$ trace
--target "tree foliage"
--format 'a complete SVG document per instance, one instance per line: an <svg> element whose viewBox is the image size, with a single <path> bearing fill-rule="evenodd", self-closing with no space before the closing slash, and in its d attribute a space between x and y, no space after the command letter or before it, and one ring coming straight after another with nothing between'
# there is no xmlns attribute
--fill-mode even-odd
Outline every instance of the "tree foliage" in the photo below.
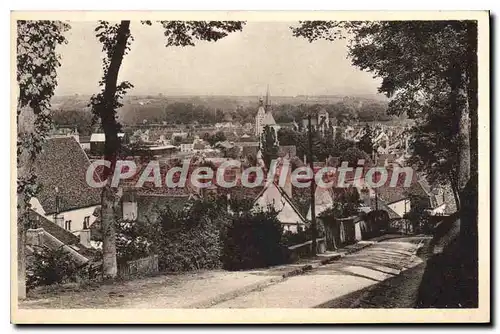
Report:
<svg viewBox="0 0 500 334"><path fill-rule="evenodd" d="M67 42L63 34L71 27L67 24L59 21L30 21L18 20L17 25L17 40L16 75L18 86L17 113L18 134L17 139L17 159L18 167L23 167L23 163L26 163L26 159L33 160L40 151L51 127L51 120L50 101L54 94L54 90L57 85L57 69L60 65L60 57L56 52L56 46ZM27 173L19 173L17 194L28 191L25 200L29 201L30 197L34 194L34 175L28 170Z"/></svg>
<svg viewBox="0 0 500 334"><path fill-rule="evenodd" d="M132 83L125 81L118 83L118 76L123 59L130 49L133 38L130 29L130 21L124 20L115 24L105 21L99 21L95 30L97 38L101 44L104 55L102 68L103 72L102 79L98 82L101 89L99 93L92 96L89 104L95 116L95 121L99 120L105 133L104 158L111 162L111 166L105 169L104 179L113 174L118 153L120 149L120 141L117 136L121 126L117 120L117 109L123 106L122 100L128 89L133 87ZM163 27L167 47L182 46L193 46L196 40L216 41L235 31L241 30L244 22L222 21L159 21ZM115 277L117 273L116 248L115 244L116 236L114 225L115 210L119 201L117 194L109 184L103 188L101 211L103 242L103 276L108 277ZM142 21L141 24L152 25L152 21Z"/></svg>
<svg viewBox="0 0 500 334"><path fill-rule="evenodd" d="M322 217L345 218L358 214L358 210L361 203L359 194L356 189L352 188L339 188L335 197L335 199L331 207L322 212L320 215Z"/></svg>
<svg viewBox="0 0 500 334"><path fill-rule="evenodd" d="M215 134L211 135L208 133L205 134L203 139L206 140L213 148L216 143L226 141L227 139L225 133L222 131L217 131Z"/></svg>
<svg viewBox="0 0 500 334"><path fill-rule="evenodd" d="M311 21L301 22L298 27L292 27L293 35L304 37L311 41L319 39L333 40L350 36L349 53L353 65L370 72L383 80L378 90L391 98L388 111L394 114L405 113L411 117L425 119L427 114L439 112L438 106L445 101L447 117L453 120L453 137L447 138L451 142L454 138L459 148L458 170L454 171L458 176L458 183L460 190L466 184L470 174L472 155L472 168L476 165L477 144L477 21L447 21L325 21Z"/></svg>
<svg viewBox="0 0 500 334"><path fill-rule="evenodd" d="M369 155L365 152L354 146L347 149L340 154L340 161L343 162L347 162L349 167L357 167L360 160L364 160L364 164L361 165L367 165L371 163L371 159Z"/></svg>
<svg viewBox="0 0 500 334"><path fill-rule="evenodd" d="M364 128L364 133L359 142L358 143L358 148L363 151L369 156L371 157L373 153L374 150L373 145L373 131L370 125L368 123Z"/></svg>
<svg viewBox="0 0 500 334"><path fill-rule="evenodd" d="M71 27L67 24L59 21L35 21L17 20L16 25L17 30L16 47L16 76L18 87L16 114L17 118L17 211L18 222L17 226L18 240L18 274L20 285L17 293L21 299L25 297L25 231L29 222L27 211L31 197L37 193L36 176L33 172L33 164L38 153L42 150L43 144L51 127L50 102L57 84L57 70L60 66L60 57L56 51L57 46L67 42L63 34Z"/></svg>
<svg viewBox="0 0 500 334"><path fill-rule="evenodd" d="M283 227L277 217L278 212L272 210L264 211L259 211L255 212L247 211L232 216L231 222L224 232L222 257L221 257L224 268L231 270L238 270L265 267L285 263L287 256L286 250L282 243Z"/></svg>
<svg viewBox="0 0 500 334"><path fill-rule="evenodd" d="M272 160L277 159L278 153L279 148L277 142L278 142L277 135L275 129L267 125L266 125L263 130L261 141L261 148L262 156L265 166L269 168Z"/></svg>

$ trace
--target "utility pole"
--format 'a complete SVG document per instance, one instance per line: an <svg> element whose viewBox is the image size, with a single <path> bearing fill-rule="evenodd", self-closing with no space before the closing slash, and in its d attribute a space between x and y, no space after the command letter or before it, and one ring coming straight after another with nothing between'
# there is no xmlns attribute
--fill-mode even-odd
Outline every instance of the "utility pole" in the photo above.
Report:
<svg viewBox="0 0 500 334"><path fill-rule="evenodd" d="M316 223L315 202L315 184L313 164L313 153L312 133L311 116L309 113L308 118L308 130L309 158L309 162L310 168L313 174L310 190L311 192L311 198L310 202L311 208L311 219L312 241L312 251L315 256L317 249L317 227Z"/></svg>

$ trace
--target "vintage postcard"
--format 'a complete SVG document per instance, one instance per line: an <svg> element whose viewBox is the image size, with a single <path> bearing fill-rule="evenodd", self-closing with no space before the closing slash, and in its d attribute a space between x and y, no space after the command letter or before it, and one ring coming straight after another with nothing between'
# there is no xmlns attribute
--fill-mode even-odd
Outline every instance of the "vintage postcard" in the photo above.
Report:
<svg viewBox="0 0 500 334"><path fill-rule="evenodd" d="M11 178L12 323L421 323L490 323L489 114L489 12L81 12L12 12L12 135Z"/></svg>

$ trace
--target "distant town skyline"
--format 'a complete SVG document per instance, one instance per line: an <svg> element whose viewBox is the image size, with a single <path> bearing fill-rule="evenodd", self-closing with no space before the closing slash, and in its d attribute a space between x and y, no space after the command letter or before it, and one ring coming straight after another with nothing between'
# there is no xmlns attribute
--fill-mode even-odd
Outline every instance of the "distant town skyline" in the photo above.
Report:
<svg viewBox="0 0 500 334"><path fill-rule="evenodd" d="M289 27L297 22L247 22L242 32L236 32L217 42L198 42L195 47L165 47L162 28L158 23L151 26L144 26L134 20L131 24L131 31L134 38L129 54L125 56L120 73L119 80L129 80L135 87L129 91L129 95L191 95L208 96L212 95L227 96L262 96L265 92L268 84L272 96L325 95L376 95L380 80L374 79L371 73L364 72L353 66L347 56L347 41L319 41L311 43L304 39L293 37ZM58 50L62 56L61 67L58 71L58 86L55 93L57 96L78 94L87 95L97 93L99 89L97 84L102 74L102 57L101 46L94 35L95 22L74 21L69 24L73 27L67 34L68 44L60 46Z"/></svg>

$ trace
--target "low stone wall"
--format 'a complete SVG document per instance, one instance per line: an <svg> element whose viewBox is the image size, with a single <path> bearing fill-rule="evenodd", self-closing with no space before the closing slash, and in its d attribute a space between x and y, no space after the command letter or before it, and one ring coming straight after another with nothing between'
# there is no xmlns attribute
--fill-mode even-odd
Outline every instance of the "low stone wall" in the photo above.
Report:
<svg viewBox="0 0 500 334"><path fill-rule="evenodd" d="M126 262L126 264L119 266L118 270L119 272L119 276L124 278L136 275L144 275L153 274L158 272L158 255L153 255L148 257L147 257L136 260Z"/></svg>
<svg viewBox="0 0 500 334"><path fill-rule="evenodd" d="M290 260L293 262L301 258L309 257L313 254L312 249L312 240L310 240L301 244L290 246L288 248L290 256ZM320 254L326 252L326 242L325 238L317 238L317 243L316 254Z"/></svg>

